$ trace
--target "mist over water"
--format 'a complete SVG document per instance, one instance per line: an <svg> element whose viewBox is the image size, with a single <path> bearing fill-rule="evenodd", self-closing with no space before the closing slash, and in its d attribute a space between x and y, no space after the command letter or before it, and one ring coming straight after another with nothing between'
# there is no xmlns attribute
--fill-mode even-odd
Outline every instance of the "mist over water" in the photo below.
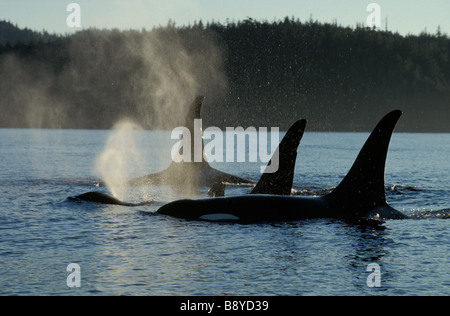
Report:
<svg viewBox="0 0 450 316"><path fill-rule="evenodd" d="M7 126L18 126L23 125L33 128L40 128L44 127L61 128L64 124L69 113L64 109L65 100L58 95L51 93L53 83L58 80L49 68L41 62L35 62L20 60L11 54L0 58L0 73L9 79L1 81L0 88L0 94L2 97L0 104L0 109L3 113L0 121Z"/></svg>
<svg viewBox="0 0 450 316"><path fill-rule="evenodd" d="M133 41L130 37L126 44L127 49L138 54L143 67L132 79L131 92L130 98L135 100L139 116L139 120L143 122L144 126L150 126L155 129L166 129L184 124L188 107L197 95L202 95L212 87L215 95L223 94L226 86L226 76L222 66L223 62L221 51L212 38L205 38L199 34L190 39L188 45L177 31L169 28L165 31L152 32L141 42ZM191 44L194 49L186 47Z"/></svg>
<svg viewBox="0 0 450 316"><path fill-rule="evenodd" d="M105 184L113 196L123 201L128 198L127 194L126 183L133 174L144 174L144 158L140 149L136 141L134 132L143 129L137 124L130 121L122 121L115 125L112 133L107 141L104 149L98 157L96 161L96 170L100 175Z"/></svg>
<svg viewBox="0 0 450 316"><path fill-rule="evenodd" d="M223 63L223 54L213 33L202 30L194 31L184 34L173 26L149 31L132 31L126 32L91 29L79 32L70 37L62 39L61 50L46 50L45 46L36 48L42 53L35 56L35 51L26 51L22 54L6 53L0 55L0 72L9 79L0 81L0 92L3 97L0 103L0 109L6 113L0 120L0 126L9 127L48 128L84 128L108 129L124 118L137 122L145 129L171 129L184 123L187 107L197 95L208 95L212 100L226 93L227 81Z"/></svg>
<svg viewBox="0 0 450 316"><path fill-rule="evenodd" d="M93 118L93 124L100 128L111 128L103 125L102 120L116 122L111 135L96 162L96 170L112 195L121 200L127 199L125 184L131 177L145 176L147 172L142 168L143 159L163 159L157 152L151 157L143 157L136 143L134 131L148 128L155 129L169 129L185 124L188 108L196 96L210 90L214 90L214 96L221 95L226 87L226 78L223 68L222 54L214 40L214 36L208 37L198 34L191 34L191 38L182 37L177 29L171 27L150 32L124 34L111 32L108 36L103 32L98 33L92 30L74 36L70 50L71 66L56 77L47 80L70 82L81 95L81 101L68 107L73 112L69 115L77 121L77 114L87 109L91 112L93 108L98 116ZM93 93L89 86L99 86L103 88L97 93ZM52 113L43 111L43 117ZM66 118L67 113L63 113L62 119ZM110 108L104 108L106 103Z"/></svg>

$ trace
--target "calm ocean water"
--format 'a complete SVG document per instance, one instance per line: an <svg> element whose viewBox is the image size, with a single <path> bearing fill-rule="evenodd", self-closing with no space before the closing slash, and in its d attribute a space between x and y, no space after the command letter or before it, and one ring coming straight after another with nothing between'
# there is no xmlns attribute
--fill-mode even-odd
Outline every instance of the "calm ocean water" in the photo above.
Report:
<svg viewBox="0 0 450 316"><path fill-rule="evenodd" d="M326 219L291 223L248 225L190 222L152 214L160 205L187 195L169 187L123 188L127 201L136 202L154 199L155 205L133 208L69 202L66 198L90 191L107 192L95 163L113 132L109 131L63 130L32 130L0 129L0 295L450 295L450 222L442 218L450 212L450 134L394 134L386 167L387 198L392 206L417 218L403 221L387 221L374 226ZM337 185L349 169L369 134L363 133L306 133L299 148L294 186L300 193L319 194ZM134 148L136 152L123 171L131 178L162 170L169 165L172 142L168 132L134 131L128 138L113 137L119 144L108 146L120 150ZM258 180L260 163L224 163L214 165L220 170ZM80 266L81 288L67 287L67 266L73 262ZM367 266L373 263L380 265L380 288L369 288ZM226 195L243 194L249 190L245 187L229 187ZM204 188L193 197L204 197L208 188Z"/></svg>

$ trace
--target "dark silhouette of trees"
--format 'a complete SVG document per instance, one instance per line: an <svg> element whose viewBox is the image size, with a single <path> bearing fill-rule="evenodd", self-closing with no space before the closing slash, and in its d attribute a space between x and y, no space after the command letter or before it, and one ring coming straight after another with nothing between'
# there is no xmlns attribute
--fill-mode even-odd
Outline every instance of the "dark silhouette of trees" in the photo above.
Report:
<svg viewBox="0 0 450 316"><path fill-rule="evenodd" d="M8 44L13 46L17 44L25 43L29 43L35 40L49 41L58 36L52 35L45 31L41 32L37 32L27 29L28 28L22 29L18 28L18 26L6 21L0 21L0 45L8 45Z"/></svg>
<svg viewBox="0 0 450 316"><path fill-rule="evenodd" d="M155 28L151 31L87 30L68 36L51 36L47 34L20 37L16 27L6 32L14 41L5 42L5 33L1 31L5 21L0 23L0 109L2 113L0 127L15 127L110 128L123 115L137 120L148 128L156 128L155 121L140 122L143 117L156 117L158 113L153 106L147 107L144 115L140 106L145 100L144 90L161 83L161 78L147 75L159 69L172 69L176 72L181 60L168 58L178 53L167 49L167 43L173 42L184 50L179 53L189 56L189 70L196 81L194 94L206 94L205 117L209 124L219 126L279 126L286 129L295 119L306 118L310 120L310 129L323 130L364 130L385 113L398 107L406 113L398 129L406 131L450 131L450 39L438 29L436 33L404 36L387 31L379 31L359 26L352 28L310 20L306 22L287 17L283 20L271 22L248 19L224 24L200 21L188 26L176 27L172 20L166 27ZM147 55L143 55L150 38L161 38L161 47L152 49L168 57L158 59L158 65ZM34 106L46 113L38 125L31 124ZM212 55L220 59L213 67L205 65ZM226 82L216 79L221 76L226 77ZM36 102L29 102L30 98L36 98ZM143 84L147 80L157 81Z"/></svg>
<svg viewBox="0 0 450 316"><path fill-rule="evenodd" d="M251 106L242 124L252 124L262 119L259 114L252 122L251 115L258 106L272 123L280 118L280 125L295 113L318 122L315 126L319 129L337 129L350 130L363 128L372 116L377 117L394 108L399 108L405 111L408 117L406 129L449 130L447 126L450 118L450 42L448 36L424 34L404 37L394 33L359 27L355 29L310 21L306 23L287 18L276 23L259 22L248 20L234 24L216 27L228 49L227 70L231 84L232 96L239 96L239 107Z"/></svg>

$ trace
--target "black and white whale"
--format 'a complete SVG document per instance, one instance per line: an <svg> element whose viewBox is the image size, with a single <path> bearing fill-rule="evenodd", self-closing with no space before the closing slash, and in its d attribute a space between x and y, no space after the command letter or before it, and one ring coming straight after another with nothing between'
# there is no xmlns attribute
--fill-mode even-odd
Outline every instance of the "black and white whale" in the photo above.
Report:
<svg viewBox="0 0 450 316"><path fill-rule="evenodd" d="M157 173L148 175L129 181L129 185L134 186L157 185L171 185L188 190L198 187L206 186L210 187L217 183L225 182L232 184L247 184L253 182L212 168L206 160L204 152L204 144L202 139L202 158L200 162L172 162L170 166L164 171ZM201 118L201 110L205 97L199 96L194 100L189 109L186 119L185 127L189 129L191 136L195 134L194 128L195 128L194 120ZM195 140L192 136L191 141L191 157L194 157Z"/></svg>
<svg viewBox="0 0 450 316"><path fill-rule="evenodd" d="M141 203L130 203L121 201L114 197L100 192L90 192L74 197L70 197L69 200L72 201L81 201L97 203L101 204L114 205L118 205L122 206L133 207L149 205L153 203L153 201L148 201Z"/></svg>
<svg viewBox="0 0 450 316"><path fill-rule="evenodd" d="M349 172L337 188L329 194L319 197L307 197L264 195L245 195L233 197L223 197L198 200L179 200L162 206L156 213L190 220L246 222L269 222L292 221L321 218L356 219L366 218L375 219L403 219L408 217L389 206L386 199L384 180L385 165L391 136L402 112L397 110L390 113L383 118L375 128L366 142Z"/></svg>

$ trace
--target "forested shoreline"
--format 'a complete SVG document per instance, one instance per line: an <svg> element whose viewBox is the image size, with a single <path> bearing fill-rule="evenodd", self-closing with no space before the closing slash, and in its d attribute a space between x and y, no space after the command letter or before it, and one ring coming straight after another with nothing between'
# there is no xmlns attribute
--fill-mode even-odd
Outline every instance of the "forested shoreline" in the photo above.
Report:
<svg viewBox="0 0 450 316"><path fill-rule="evenodd" d="M6 33L0 28L0 127L41 128L110 128L122 118L130 119L149 129L169 129L182 124L186 107L197 94L204 94L207 98L203 112L205 125L224 126L275 126L285 129L294 121L301 118L309 119L309 130L332 131L368 131L380 117L392 109L402 109L405 114L397 130L413 132L450 132L450 38L442 33L401 36L396 33L359 27L353 28L313 21L302 22L291 17L276 22L261 22L250 19L226 24L199 22L189 26L177 27L171 22L166 26L148 30L131 30L127 31L90 29L64 36L36 33L21 40L18 34L14 44L5 42L5 34L15 29L10 27Z"/></svg>

